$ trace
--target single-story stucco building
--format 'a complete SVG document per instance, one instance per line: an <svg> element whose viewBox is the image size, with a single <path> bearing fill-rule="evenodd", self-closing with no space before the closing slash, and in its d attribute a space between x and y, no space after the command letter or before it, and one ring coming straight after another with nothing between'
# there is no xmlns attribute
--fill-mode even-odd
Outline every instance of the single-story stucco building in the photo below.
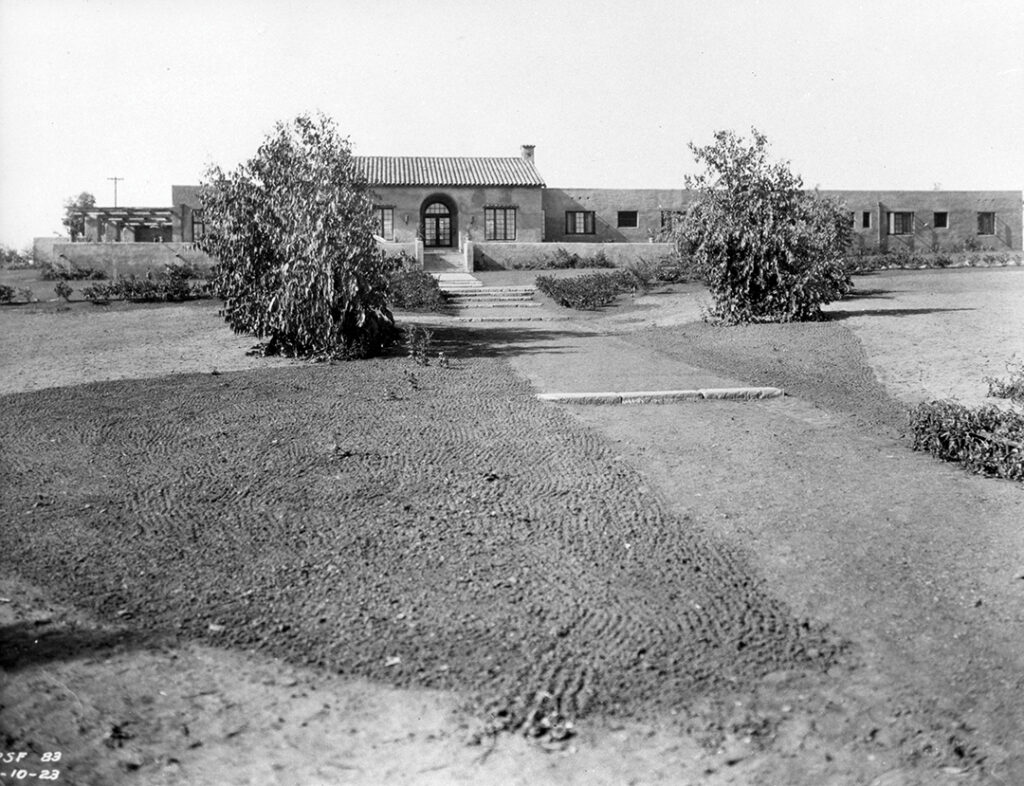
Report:
<svg viewBox="0 0 1024 786"><path fill-rule="evenodd" d="M620 189L548 187L537 168L534 145L523 145L517 157L434 157L356 156L354 160L374 192L378 234L385 248L409 251L420 258L447 259L467 269L537 253L536 244L600 244L615 259L614 248L622 244L655 243L687 207L693 195L685 189ZM820 194L840 200L850 212L855 249L861 252L959 250L1022 251L1022 191L828 191ZM180 243L185 250L205 232L200 186L171 186L171 207L137 208L94 207L86 211L85 243Z"/></svg>

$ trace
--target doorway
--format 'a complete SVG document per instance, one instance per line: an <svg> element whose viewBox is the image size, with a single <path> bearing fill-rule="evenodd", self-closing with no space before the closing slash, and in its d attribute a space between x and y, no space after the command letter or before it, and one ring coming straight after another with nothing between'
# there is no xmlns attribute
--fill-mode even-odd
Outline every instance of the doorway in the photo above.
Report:
<svg viewBox="0 0 1024 786"><path fill-rule="evenodd" d="M448 205L439 201L434 201L426 205L423 212L423 241L426 248L452 247L452 231L453 219L452 212Z"/></svg>

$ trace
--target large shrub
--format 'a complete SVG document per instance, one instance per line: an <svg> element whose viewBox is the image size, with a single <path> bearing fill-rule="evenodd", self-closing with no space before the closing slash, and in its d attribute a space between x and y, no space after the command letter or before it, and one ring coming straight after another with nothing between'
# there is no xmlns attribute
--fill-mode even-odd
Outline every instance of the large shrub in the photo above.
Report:
<svg viewBox="0 0 1024 786"><path fill-rule="evenodd" d="M686 185L697 195L673 236L681 256L692 260L704 274L714 299L714 315L729 323L812 320L820 317L820 306L846 295L853 286L842 265L851 229L847 212L839 204L804 190L801 178L791 172L788 163L768 161L766 137L754 128L752 145L730 131L717 132L714 143L705 147L689 146L697 162L705 167L704 174L686 178Z"/></svg>
<svg viewBox="0 0 1024 786"><path fill-rule="evenodd" d="M236 332L248 332L268 340L266 352L305 356L362 357L378 352L393 336L394 322L387 304L389 265L375 243L371 194L353 159L349 144L327 117L301 115L290 123L279 123L251 158L230 173L212 166L204 181L203 199L208 231L200 246L217 260L215 287L225 301L225 317Z"/></svg>

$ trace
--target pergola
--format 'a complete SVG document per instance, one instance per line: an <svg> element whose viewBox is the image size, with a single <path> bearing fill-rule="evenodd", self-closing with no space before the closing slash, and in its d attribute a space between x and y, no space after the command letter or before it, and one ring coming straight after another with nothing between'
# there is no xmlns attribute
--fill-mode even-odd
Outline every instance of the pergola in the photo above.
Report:
<svg viewBox="0 0 1024 786"><path fill-rule="evenodd" d="M164 228L172 225L172 208L160 207L93 207L80 212L88 218L112 223L121 227L137 227Z"/></svg>

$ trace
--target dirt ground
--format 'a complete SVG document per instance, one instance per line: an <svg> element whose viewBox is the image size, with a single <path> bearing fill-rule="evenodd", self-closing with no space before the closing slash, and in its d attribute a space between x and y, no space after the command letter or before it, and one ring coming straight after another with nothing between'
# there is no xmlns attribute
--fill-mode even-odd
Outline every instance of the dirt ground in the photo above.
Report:
<svg viewBox="0 0 1024 786"><path fill-rule="evenodd" d="M493 573L493 531L454 575L465 575L424 608L477 608L482 619L511 603L501 626L437 619L424 626L408 610L377 614L372 591L351 606L373 611L371 621L345 620L349 646L325 653L348 664L340 675L317 664L324 641L300 597L256 597L269 629L238 634L231 611L245 582L203 589L201 566L178 582L202 601L166 603L139 584L168 585L159 551L174 541L139 532L129 537L153 543L143 574L90 569L89 560L119 554L118 539L70 551L59 546L102 500L82 497L81 478L142 465L122 521L134 521L131 501L180 527L200 515L185 508L190 469L173 451L197 448L172 433L183 416L213 443L233 418L189 405L226 383L224 413L253 410L246 395L311 404L298 389L331 390L330 369L284 362L276 370L242 353L251 341L229 335L210 305L56 311L55 304L1 311L3 392L42 391L3 400L20 425L4 432L5 455L14 455L17 542L3 562L18 575L0 587L5 678L0 700L5 749L60 747L69 763L62 783L1015 783L1021 773L1021 674L1020 488L971 476L906 450L897 440L901 399L914 399L885 369L903 348L915 359L936 325L927 319L962 287L973 309L944 344L958 360L934 386L938 396L962 374L997 373L1016 333L999 333L1020 309L1024 273L1008 270L872 276L868 298L836 304L842 318L822 325L728 333L688 323L699 310L699 293L653 294L557 329L471 331L440 328L438 337L494 405L473 422L471 393L452 396L467 408L431 464L473 502L464 518L453 507L438 518L459 523L469 539L488 508L504 528L518 510L486 475L516 476L537 522L607 523L609 508L591 510L595 488L648 517L617 557L560 525L536 532L538 549L506 553ZM776 403L592 408L539 406L507 370L506 361L535 386L597 377L585 348L608 332L608 365L652 352L664 374L713 373L764 385L769 375L800 396ZM595 697L624 696L620 707L563 705L577 725L531 743L517 735L489 736L472 694L509 685L551 685L554 696L580 696L589 673L629 675L624 687L598 682ZM673 604L702 604L698 585L655 576L680 542L671 522L694 522L690 534L719 569L703 587L709 597L734 598L737 576L749 609L779 609L768 614L733 615L725 605L705 617L673 614ZM415 390L398 360L380 397L407 414L406 443L429 428L415 418L444 381L419 370ZM325 449L362 461L365 484L392 474L409 480L393 497L444 500L444 491L424 489L422 471L359 459L367 446L345 444L334 434ZM755 657L732 671L734 685L694 681L694 663L746 637ZM283 442L277 459L309 476L306 448L328 438L260 422L251 433ZM429 679L386 645L404 641L415 652L430 631L442 632L450 670L432 669ZM246 487L271 519L277 488L255 489L248 470L221 489L202 487L207 501L223 499L231 485ZM625 596L636 626L614 636L593 610ZM345 569L407 574L410 587L431 570L434 558L378 568L353 562ZM535 438L509 443L498 422L513 424L524 416L558 447L542 448ZM549 625L556 642L503 653L499 634L511 623L517 643ZM139 382L52 391L54 385L188 373L175 384ZM142 425L117 417L132 401L156 403ZM24 482L43 466L59 469L47 491ZM806 642L773 655L747 633L761 630L763 641ZM568 463L521 472L535 451ZM276 552L292 570L295 530L275 533L289 547ZM473 483L444 461L454 455L482 476ZM338 506L367 498L358 485L342 493ZM275 450L270 443L253 447L249 468ZM616 588L599 604L592 588L608 579ZM161 460L183 481L157 483ZM998 307L986 322L984 276ZM316 588L285 571L280 587ZM404 533L383 551L362 544L363 556L401 549ZM509 682L481 665L488 661L514 672ZM866 338L877 322L895 322L898 329ZM594 531L628 532L629 519ZM639 644L621 664L619 642ZM211 374L250 366L259 374ZM568 479L545 491L544 477ZM506 463L493 470L494 444ZM35 451L52 433L62 441ZM406 510L402 534L418 516ZM103 365L87 361L107 347ZM566 560L582 572L564 577ZM265 549L235 541L221 547ZM708 674L729 672L710 660ZM671 540L643 540L669 530Z"/></svg>

